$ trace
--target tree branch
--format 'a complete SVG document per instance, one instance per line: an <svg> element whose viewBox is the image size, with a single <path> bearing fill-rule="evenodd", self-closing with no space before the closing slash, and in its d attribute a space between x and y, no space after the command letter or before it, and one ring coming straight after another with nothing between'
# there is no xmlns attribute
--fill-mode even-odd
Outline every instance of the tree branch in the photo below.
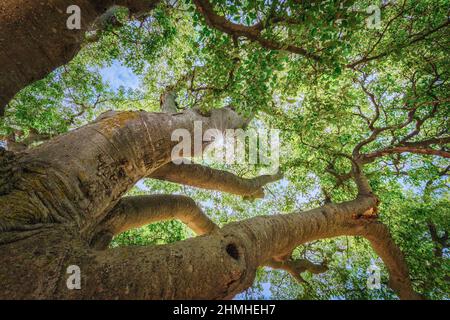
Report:
<svg viewBox="0 0 450 320"><path fill-rule="evenodd" d="M160 107L162 112L169 113L174 113L178 112L178 105L176 101L177 96L176 92L172 91L167 91L160 95Z"/></svg>
<svg viewBox="0 0 450 320"><path fill-rule="evenodd" d="M425 40L429 36L444 28L448 26L450 22L448 19L432 29L423 31L423 32L413 35L409 40L409 41L402 45L398 46L393 46L393 44L389 45L389 49L381 53L370 56L365 55L365 56L357 60L346 65L347 68L355 69L359 65L388 56L397 50L404 49L420 41Z"/></svg>
<svg viewBox="0 0 450 320"><path fill-rule="evenodd" d="M387 155L392 154L411 153L429 155L433 155L442 157L446 158L450 158L450 152L443 150L438 150L428 147L433 144L443 145L450 142L450 137L444 137L442 138L433 138L420 141L412 142L406 142L400 143L392 147L389 147L365 154L361 156L363 163L368 163L372 162L377 158Z"/></svg>
<svg viewBox="0 0 450 320"><path fill-rule="evenodd" d="M383 260L390 274L390 284L401 299L420 299L421 297L413 291L409 277L407 265L400 251L393 241L387 229L383 224L363 217L363 213L376 206L377 200L372 196L360 196L355 200L338 204L329 204L313 210L288 214L261 216L229 224L216 232L168 245L144 247L120 247L88 254L89 261L81 265L85 279L83 290L60 290L66 297L115 298L201 299L230 298L249 287L253 282L257 268L263 265L274 257L289 254L297 246L317 240L345 235L365 237L370 241L374 249ZM131 288L116 285L120 279L126 279L135 285ZM97 278L98 274L105 275Z"/></svg>
<svg viewBox="0 0 450 320"><path fill-rule="evenodd" d="M181 129L192 135L195 121L202 121L202 125L205 130L212 128L221 131L243 127L244 120L230 108L213 109L207 117L194 110L187 110L181 113L171 114L126 111L105 113L92 123L54 138L28 151L22 158L23 173L15 179L22 180L20 189L2 197L6 204L9 198L14 199L28 196L27 190L34 190L34 200L30 202L26 209L12 207L0 216L0 230L7 230L17 224L25 225L53 221L83 225L82 232L87 234L137 181L149 175L171 160L171 150L177 143L171 139L173 131ZM36 168L35 162L49 170L44 174ZM52 208L50 213L48 207Z"/></svg>
<svg viewBox="0 0 450 320"><path fill-rule="evenodd" d="M257 42L266 49L275 50L282 50L298 54L318 62L321 59L317 55L310 53L303 48L292 45L279 43L274 40L270 40L263 37L261 33L264 24L258 23L252 26L247 26L234 23L229 21L224 17L217 14L209 1L205 0L192 0L196 6L199 13L202 14L207 24L211 27L226 33L234 37L244 37L252 41Z"/></svg>
<svg viewBox="0 0 450 320"><path fill-rule="evenodd" d="M21 6L14 7L8 2L0 1L0 45L2 49L0 53L0 97L0 116L3 116L4 108L17 92L35 81L43 78L56 68L69 62L81 48L85 38L85 32L90 30L97 20L110 8L114 6L127 6L131 15L138 16L153 9L159 1L155 0L56 0L41 2L28 2L27 7ZM70 5L77 5L83 14L79 31L67 28L66 20L68 16L64 13ZM39 37L28 30L39 30ZM33 59L30 59L30 52L33 52ZM18 26L17 21L23 22Z"/></svg>
<svg viewBox="0 0 450 320"><path fill-rule="evenodd" d="M260 198L264 197L263 187L267 184L278 180L282 178L282 174L278 173L274 175L264 175L249 179L241 178L230 172L214 169L198 164L183 164L177 165L170 162L154 172L149 177L151 178L173 182L200 188L211 190L221 191L251 198Z"/></svg>
<svg viewBox="0 0 450 320"><path fill-rule="evenodd" d="M427 224L430 234L431 238L435 245L434 251L436 257L441 257L443 256L443 252L449 245L448 241L449 237L448 238L448 233L446 230L442 236L439 236L436 225L430 221Z"/></svg>
<svg viewBox="0 0 450 320"><path fill-rule="evenodd" d="M218 226L198 207L194 200L189 197L181 195L146 195L142 196L132 196L122 198L119 202L107 215L99 225L91 241L91 247L98 249L106 249L113 236L133 228L137 228L155 222L177 219L184 223L198 235L206 234L218 230Z"/></svg>

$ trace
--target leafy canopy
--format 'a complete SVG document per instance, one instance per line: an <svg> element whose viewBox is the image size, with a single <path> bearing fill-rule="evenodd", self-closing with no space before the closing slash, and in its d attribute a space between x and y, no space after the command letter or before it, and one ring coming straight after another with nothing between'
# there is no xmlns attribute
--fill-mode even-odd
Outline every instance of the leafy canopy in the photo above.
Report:
<svg viewBox="0 0 450 320"><path fill-rule="evenodd" d="M178 193L191 195L217 223L222 224L262 214L284 213L300 208L313 208L328 200L338 202L355 197L355 187L346 176L350 169L352 156L365 154L365 170L374 191L381 200L380 219L389 226L397 242L406 255L415 289L431 298L449 298L448 276L449 272L448 251L433 238L445 236L449 229L448 158L425 152L391 152L371 157L374 153L407 146L442 152L449 150L442 141L449 135L449 111L448 0L348 1L219 1L211 2L212 13L226 18L231 28L213 24L197 8L206 1L165 1L151 12L136 19L130 19L126 9L117 9L100 30L87 35L84 48L72 62L23 90L9 104L6 117L0 122L0 134L21 141L33 133L55 136L92 120L107 109L159 111L159 96L168 90L177 91L179 110L196 107L206 110L231 105L244 114L256 116L250 126L280 129L282 138L281 166L286 178L268 187L265 199L248 203L235 196L200 190L149 180L134 189L132 193ZM386 286L387 276L383 269L381 290L366 290L367 267L372 264L383 266L366 241L358 238L343 237L313 243L297 248L294 254L318 262L329 260L330 271L320 275L304 274L305 284L296 284L285 272L260 269L254 286L240 297L260 297L314 299L339 298L393 298L395 294ZM171 243L193 235L179 222L165 222L126 232L115 239L113 246ZM126 67L140 81L137 87L116 86L105 79L105 70L114 71L117 64ZM225 168L242 176L253 176L264 171L265 167L233 165ZM379 29L373 26L373 5L380 9Z"/></svg>

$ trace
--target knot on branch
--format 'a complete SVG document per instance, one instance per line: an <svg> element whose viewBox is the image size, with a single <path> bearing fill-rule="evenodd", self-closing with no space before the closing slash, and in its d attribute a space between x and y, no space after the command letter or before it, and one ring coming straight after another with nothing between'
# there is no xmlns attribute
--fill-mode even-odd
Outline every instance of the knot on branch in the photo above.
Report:
<svg viewBox="0 0 450 320"><path fill-rule="evenodd" d="M370 208L362 213L357 213L353 214L352 218L355 219L375 220L378 219L378 209L375 205L375 207Z"/></svg>

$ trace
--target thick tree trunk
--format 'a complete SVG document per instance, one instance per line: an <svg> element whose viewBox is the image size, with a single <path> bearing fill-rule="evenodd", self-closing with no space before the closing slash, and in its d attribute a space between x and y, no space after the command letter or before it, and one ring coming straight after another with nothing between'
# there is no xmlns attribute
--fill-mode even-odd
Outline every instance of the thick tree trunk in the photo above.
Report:
<svg viewBox="0 0 450 320"><path fill-rule="evenodd" d="M15 228L19 225L43 223L68 223L76 225L82 231L82 236L89 240L96 225L105 215L135 183L170 161L172 148L179 142L170 140L172 132L177 129L185 129L193 133L195 121L201 121L204 130L211 128L222 130L229 128L240 128L244 122L235 112L228 108L213 111L209 117L205 117L193 110L171 115L163 113L131 112L111 112L102 116L96 121L79 129L57 137L38 147L27 152L19 154L4 166L10 166L8 171L3 172L0 223L0 231L7 231ZM30 199L25 204L23 199Z"/></svg>
<svg viewBox="0 0 450 320"><path fill-rule="evenodd" d="M174 129L186 129L192 133L195 121L202 121L204 131L210 128L222 130L242 127L245 122L232 109L224 108L203 116L193 109L182 113L109 112L90 124L55 138L36 148L16 154L0 149L0 299L39 298L130 298L145 299L204 298L211 299L230 298L252 285L257 267L264 265L275 266L297 246L310 241L343 235L356 235L366 237L385 263L390 274L390 285L402 299L420 298L412 289L404 259L392 240L385 226L371 219L371 213L376 210L377 200L359 171L354 172L360 195L353 201L340 204L328 204L312 211L272 216L262 216L227 225L220 229L190 200L179 196L122 197L136 182L147 176L212 189L216 189L252 197L262 196L262 185L278 177L269 176L247 180L199 166L170 169L171 151L176 142L170 140ZM110 6L123 5L135 13L148 11L158 1L134 0L60 0L47 1L3 0L0 5L0 111L19 90L70 60L80 48L84 33ZM159 246L105 249L114 234L155 221L177 218L184 222L201 236L169 245ZM65 10L72 4L81 7L81 30L69 30L66 25L68 15ZM81 290L70 290L66 285L69 275L65 272L70 265L79 265L81 273ZM227 32L236 26L223 23L205 4L201 4L200 11L207 14L207 23L226 25L222 29ZM254 38L267 47L274 47L261 39ZM298 268L314 268L306 263ZM282 262L281 267L287 268L288 264Z"/></svg>
<svg viewBox="0 0 450 320"><path fill-rule="evenodd" d="M285 254L300 244L319 239L344 235L360 235L368 238L385 262L391 274L391 285L402 299L416 299L420 297L412 291L407 272L400 252L392 242L385 243L386 229L378 223L353 218L375 204L372 198L362 198L342 205L330 205L307 212L301 212L284 215L259 217L228 225L209 234L170 245L146 247L118 248L101 251L94 250L71 228L59 224L26 231L5 233L12 238L16 235L21 238L2 246L0 280L2 284L1 298L41 298L160 299L218 299L229 298L251 286L257 268L273 257ZM69 290L66 285L66 270L69 265L81 266L81 290Z"/></svg>
<svg viewBox="0 0 450 320"><path fill-rule="evenodd" d="M257 217L217 228L192 201L178 196L153 196L137 198L121 198L141 178L155 175L161 179L175 142L170 140L172 131L181 127L193 133L194 121L202 121L204 129L215 128L222 130L241 127L245 122L232 110L225 108L216 110L206 117L193 110L175 114L136 112L108 112L93 123L58 137L34 149L13 155L3 150L0 205L0 298L150 298L154 299L195 298L229 298L251 286L257 268L272 260L285 256L297 246L310 241L343 235L359 235L367 238L385 262L390 273L391 285L401 298L419 298L412 289L405 262L384 226L368 218L376 208L377 200L371 193L366 181L355 172L360 193L356 200L340 204L330 204L315 210L282 215ZM169 245L160 246L105 249L112 236L127 229L155 221L178 218L202 236ZM250 190L260 190L262 181L271 182L273 178L256 179L260 184L247 184L238 179L222 179L223 173L217 173L218 188L244 194L248 191L244 186L251 186ZM68 290L66 270L71 264L81 267L81 290ZM185 173L179 177L183 183L204 186L206 180L199 179L196 170L192 170L192 181ZM227 183L236 185L237 189L229 187Z"/></svg>
<svg viewBox="0 0 450 320"><path fill-rule="evenodd" d="M58 137L36 148L23 153L13 154L3 150L0 195L0 282L2 286L0 297L55 297L64 296L42 283L57 275L51 271L55 263L65 265L68 261L83 265L93 256L87 250L98 235L99 227L108 214L126 192L138 181L170 161L172 147L179 142L171 140L171 133L177 129L186 129L193 133L194 121L201 121L204 130L212 128L222 130L241 127L244 121L230 108L212 111L210 116L206 117L193 110L175 114L136 112L109 112L91 124ZM36 276L35 286L31 282L27 284L20 279L28 280ZM57 276L64 277L64 273Z"/></svg>

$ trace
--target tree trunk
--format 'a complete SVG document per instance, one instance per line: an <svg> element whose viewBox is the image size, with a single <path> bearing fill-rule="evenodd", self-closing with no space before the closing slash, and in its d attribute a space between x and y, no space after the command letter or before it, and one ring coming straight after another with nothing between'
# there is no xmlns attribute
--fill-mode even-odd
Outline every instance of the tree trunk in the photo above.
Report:
<svg viewBox="0 0 450 320"><path fill-rule="evenodd" d="M192 134L195 121L201 121L204 130L241 128L246 123L231 108L222 108L205 117L194 109L180 113L109 112L90 124L55 138L33 149L17 153L0 150L0 299L42 298L161 299L192 298L218 299L231 297L252 285L257 267L265 265L288 267L286 263L279 263L297 246L314 240L345 235L355 235L366 237L385 263L390 274L390 285L402 299L420 298L412 289L406 264L401 253L392 240L385 226L372 219L372 213L376 211L377 201L359 170L353 173L360 193L354 201L338 204L328 204L318 209L290 214L258 217L230 224L220 229L190 200L179 196L122 197L136 182L146 176L253 197L262 196L262 186L277 178L269 176L247 180L199 166L174 168L169 162L175 142L171 140L171 133L177 129L186 129ZM4 0L0 3L0 111L19 90L70 60L80 48L84 34L110 6L123 5L135 13L148 11L157 1L133 0L64 0L44 1ZM200 236L170 245L106 249L112 236L130 228L165 219L180 219ZM69 30L66 25L69 5L78 5L81 10L81 30ZM81 272L81 288L72 290L67 287L68 267L77 265ZM221 20L203 4L200 11L210 15L209 24L220 24ZM229 32L232 24L221 28ZM308 264L302 264L300 268L313 268Z"/></svg>
<svg viewBox="0 0 450 320"><path fill-rule="evenodd" d="M269 261L287 255L297 246L314 240L344 235L359 235L367 238L385 262L390 273L391 285L401 298L419 298L411 288L407 269L401 254L384 226L366 217L376 208L377 200L369 191L365 179L357 180L361 192L356 200L340 204L328 204L319 209L282 215L257 217L218 228L191 202L181 197L121 198L141 178L155 175L161 179L165 170L160 169L170 162L172 149L176 142L171 141L171 131L182 127L193 133L194 121L202 121L204 130L215 128L221 130L240 127L245 123L232 109L212 110L211 116L203 116L194 110L174 114L135 112L108 112L90 124L55 138L40 146L23 153L13 154L3 151L0 205L0 298L50 298L153 299L202 298L213 299L230 298L252 285L257 268ZM169 245L144 247L105 249L112 236L127 229L155 221L176 218L184 221L201 236ZM222 180L223 174L217 174L221 181L219 189L247 192L243 185L250 185L252 190L258 190L253 181L249 184L237 179ZM69 276L66 271L70 265L78 265L81 271L81 290L69 290L65 284ZM185 172L181 177L183 183L203 186L206 182L195 175L197 170L193 170L192 184ZM237 183L237 190L224 186L228 183ZM266 177L255 181L272 180Z"/></svg>

